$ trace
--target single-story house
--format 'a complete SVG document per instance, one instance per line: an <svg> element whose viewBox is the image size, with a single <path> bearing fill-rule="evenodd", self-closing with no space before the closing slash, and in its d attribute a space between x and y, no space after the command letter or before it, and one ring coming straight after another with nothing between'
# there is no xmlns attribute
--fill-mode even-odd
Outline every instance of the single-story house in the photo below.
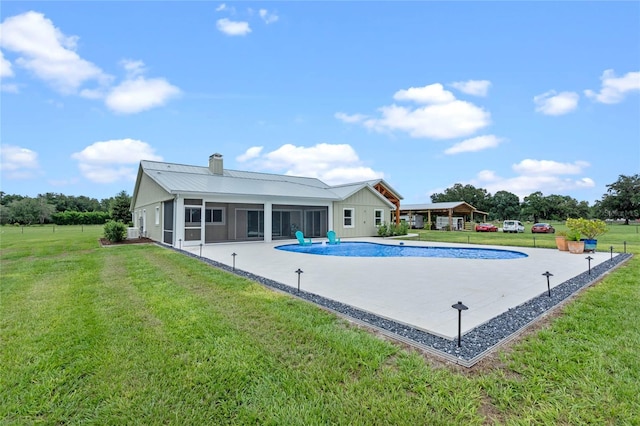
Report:
<svg viewBox="0 0 640 426"><path fill-rule="evenodd" d="M435 229L438 223L445 223L448 230L454 230L469 229L476 220L486 221L488 213L477 210L475 207L463 201L456 201L454 202L443 202L420 204L410 204L402 205L399 210L400 214L409 218L416 215L422 215L425 219L424 223L426 227Z"/></svg>
<svg viewBox="0 0 640 426"><path fill-rule="evenodd" d="M222 154L212 154L208 167L194 166L144 160L140 163L131 203L131 209L134 225L142 235L174 247L224 242L249 241L269 241L295 238L295 231L301 230L307 238L326 238L327 230L334 230L339 237L375 236L379 225L393 220L398 221L398 210L402 197L382 179L332 186L314 178L231 170L224 169Z"/></svg>

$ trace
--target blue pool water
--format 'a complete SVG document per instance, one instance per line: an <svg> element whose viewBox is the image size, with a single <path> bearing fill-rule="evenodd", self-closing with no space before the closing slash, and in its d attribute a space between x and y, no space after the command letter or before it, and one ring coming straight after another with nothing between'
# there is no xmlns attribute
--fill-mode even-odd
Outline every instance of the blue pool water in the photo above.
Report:
<svg viewBox="0 0 640 426"><path fill-rule="evenodd" d="M413 246L398 244L394 245L360 242L344 242L337 245L332 245L317 243L307 246L302 246L298 244L291 244L274 247L277 249L292 252L320 255L358 257L425 257L448 258L479 259L514 259L528 257L525 253L510 250L479 248L472 248Z"/></svg>

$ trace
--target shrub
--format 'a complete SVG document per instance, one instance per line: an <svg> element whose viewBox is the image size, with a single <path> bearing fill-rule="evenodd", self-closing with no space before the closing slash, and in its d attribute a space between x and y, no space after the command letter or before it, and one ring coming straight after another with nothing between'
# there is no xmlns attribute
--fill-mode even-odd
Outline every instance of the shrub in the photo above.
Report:
<svg viewBox="0 0 640 426"><path fill-rule="evenodd" d="M380 225L378 228L378 235L382 237L386 237L403 235L407 235L409 226L406 222L402 222L398 225L392 223Z"/></svg>
<svg viewBox="0 0 640 426"><path fill-rule="evenodd" d="M605 222L601 220L597 219L591 220L583 218L579 218L575 219L571 218L568 218L566 224L569 229L573 232L582 235L587 239L596 239L596 237L603 234L607 232L607 227Z"/></svg>
<svg viewBox="0 0 640 426"><path fill-rule="evenodd" d="M126 238L127 230L126 226L121 222L112 220L108 222L104 225L104 234L105 238L112 242L118 242L122 241Z"/></svg>

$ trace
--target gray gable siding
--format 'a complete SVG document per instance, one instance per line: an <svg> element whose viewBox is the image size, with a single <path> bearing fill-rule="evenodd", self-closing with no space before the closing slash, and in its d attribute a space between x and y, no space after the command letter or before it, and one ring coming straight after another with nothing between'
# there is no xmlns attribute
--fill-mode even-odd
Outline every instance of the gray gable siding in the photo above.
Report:
<svg viewBox="0 0 640 426"><path fill-rule="evenodd" d="M376 209L383 210L383 218L386 223L389 219L390 215L390 206L382 200L370 189L365 187L342 201L334 202L334 214L333 229L339 237L349 237L376 236L378 230L375 224L375 219L374 212ZM344 227L344 209L354 209L353 227Z"/></svg>
<svg viewBox="0 0 640 426"><path fill-rule="evenodd" d="M143 217L144 225L144 231L146 236L156 241L162 241L162 232L163 216L162 201L170 200L175 197L170 194L159 185L145 173L141 173L139 185L137 189L134 209L133 214L133 221L136 227L140 228L140 217ZM156 210L159 214L156 218Z"/></svg>
<svg viewBox="0 0 640 426"><path fill-rule="evenodd" d="M149 177L146 173L142 173L139 187L136 195L137 197L135 201L136 207L147 205L174 198L174 196L161 187L161 186Z"/></svg>

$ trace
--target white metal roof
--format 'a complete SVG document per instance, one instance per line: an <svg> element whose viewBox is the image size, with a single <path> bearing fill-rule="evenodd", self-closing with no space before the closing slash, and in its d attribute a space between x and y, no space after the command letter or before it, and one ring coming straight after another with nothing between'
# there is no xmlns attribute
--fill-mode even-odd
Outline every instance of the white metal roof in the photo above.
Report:
<svg viewBox="0 0 640 426"><path fill-rule="evenodd" d="M231 170L224 169L222 175L214 174L207 166L195 166L144 160L140 162L140 173L144 173L170 194L215 194L227 196L252 196L275 197L298 199L313 199L325 201L339 201L347 198L364 188L371 191L391 207L396 208L389 200L375 189L374 185L381 182L393 192L398 194L381 179L334 186L330 186L316 178ZM137 184L131 204L135 202Z"/></svg>
<svg viewBox="0 0 640 426"><path fill-rule="evenodd" d="M456 202L440 202L436 203L416 204L405 204L401 205L401 210L405 211L406 210L418 211L419 210L430 210L447 209L451 209L467 203L463 201L458 201Z"/></svg>
<svg viewBox="0 0 640 426"><path fill-rule="evenodd" d="M305 198L328 200L340 200L339 196L330 190L329 186L317 179L260 173L224 170L223 175L213 174L207 167L193 166L156 162L143 160L140 164L146 174L155 181L169 193L199 193L233 195L252 195Z"/></svg>

